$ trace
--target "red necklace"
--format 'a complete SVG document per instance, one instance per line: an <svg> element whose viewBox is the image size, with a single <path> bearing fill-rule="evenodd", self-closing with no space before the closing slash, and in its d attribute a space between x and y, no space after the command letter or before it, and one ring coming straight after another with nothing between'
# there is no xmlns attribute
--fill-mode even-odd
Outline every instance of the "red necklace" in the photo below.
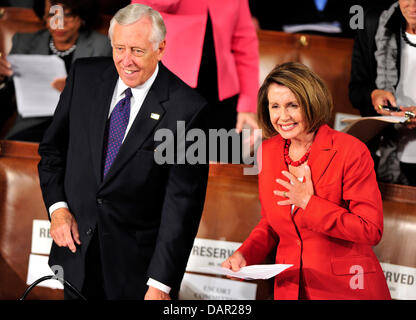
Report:
<svg viewBox="0 0 416 320"><path fill-rule="evenodd" d="M292 140L289 139L285 140L284 151L284 158L287 165L291 165L292 166L297 167L301 165L307 161L310 153L311 147L312 146L309 147L307 151L300 160L296 161L294 161L290 158L289 153L289 147L291 143L291 141Z"/></svg>

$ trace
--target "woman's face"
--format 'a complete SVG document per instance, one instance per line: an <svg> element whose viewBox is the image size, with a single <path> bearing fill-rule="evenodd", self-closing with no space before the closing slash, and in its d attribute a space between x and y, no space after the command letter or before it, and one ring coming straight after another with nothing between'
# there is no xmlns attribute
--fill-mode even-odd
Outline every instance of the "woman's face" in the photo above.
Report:
<svg viewBox="0 0 416 320"><path fill-rule="evenodd" d="M276 131L285 139L297 139L302 140L307 134L306 130L307 126L302 108L292 91L288 88L282 85L272 83L268 89L269 113L271 122Z"/></svg>
<svg viewBox="0 0 416 320"><path fill-rule="evenodd" d="M399 3L401 11L409 26L415 29L416 25L416 0L399 0Z"/></svg>
<svg viewBox="0 0 416 320"><path fill-rule="evenodd" d="M79 16L72 15L69 9L65 8L60 4L64 9L63 25L63 29L57 28L59 16L55 16L55 12L50 13L49 11L51 6L50 1L46 0L45 7L45 17L48 29L54 41L55 45L60 44L74 44L79 36L79 30L81 26L81 20Z"/></svg>

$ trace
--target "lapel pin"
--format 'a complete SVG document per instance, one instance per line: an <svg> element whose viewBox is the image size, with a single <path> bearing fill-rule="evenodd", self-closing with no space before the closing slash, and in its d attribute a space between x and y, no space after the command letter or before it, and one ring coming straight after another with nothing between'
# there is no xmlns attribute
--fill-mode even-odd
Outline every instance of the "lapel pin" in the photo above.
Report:
<svg viewBox="0 0 416 320"><path fill-rule="evenodd" d="M159 120L160 116L160 115L155 113L151 113L150 117L155 120Z"/></svg>

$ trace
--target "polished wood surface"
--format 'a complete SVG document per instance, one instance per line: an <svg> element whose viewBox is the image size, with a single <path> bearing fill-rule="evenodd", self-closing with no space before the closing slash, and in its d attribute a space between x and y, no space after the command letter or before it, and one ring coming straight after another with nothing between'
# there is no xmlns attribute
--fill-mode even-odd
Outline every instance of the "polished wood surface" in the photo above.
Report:
<svg viewBox="0 0 416 320"><path fill-rule="evenodd" d="M47 219L47 213L42 200L37 171L38 156L37 151L39 144L10 141L0 141L0 299L18 299L27 287L26 283L29 255L31 251L32 224L34 219ZM211 163L205 205L197 237L208 239L238 242L243 242L260 219L260 203L258 198L257 175L244 175L244 165ZM380 183L380 189L383 197L384 219L384 232L382 240L374 249L380 261L403 266L416 267L416 188L412 187ZM28 299L62 299L62 291L39 287L34 289ZM273 299L273 280L266 281L254 281L258 284L257 299ZM274 252L272 252L265 263L273 263Z"/></svg>
<svg viewBox="0 0 416 320"><path fill-rule="evenodd" d="M7 54L10 52L12 44L12 39L13 35L17 32L34 32L44 27L43 21L40 21L32 9L25 8L3 7L0 10L0 52Z"/></svg>
<svg viewBox="0 0 416 320"><path fill-rule="evenodd" d="M31 247L32 219L47 219L47 213L42 201L37 173L37 165L39 158L37 151L38 144L4 141L0 142L0 299L17 299L27 287L26 282L28 262ZM260 30L258 34L259 38L260 64L260 81L264 78L276 64L288 61L298 61L304 63L324 79L332 92L335 104L335 112L358 114L358 110L353 109L348 99L348 87L353 39L340 39L313 35L289 34L281 32ZM201 238L242 242L260 219L260 204L258 199L257 176L247 176L243 174L244 165L214 164L210 165L208 186L203 216L197 236ZM385 262L412 267L416 267L416 188L380 183L383 200L384 218L384 234L382 240L374 249L381 262ZM10 51L12 35L16 32L33 32L44 26L30 9L14 8L0 8L0 52ZM38 299L62 299L62 291L37 287L29 298ZM260 281L257 299L270 299L272 295L271 281ZM106 35L110 16L104 16L98 31ZM271 255L269 263L273 260Z"/></svg>
<svg viewBox="0 0 416 320"><path fill-rule="evenodd" d="M47 212L42 200L37 171L37 165L39 158L37 151L39 144L9 141L0 141L0 284L0 299L19 299L29 285L26 284L29 258L31 251L32 228L33 219L47 219ZM26 299L63 299L63 291L40 287L36 287Z"/></svg>
<svg viewBox="0 0 416 320"><path fill-rule="evenodd" d="M383 201L384 227L383 236L381 242L373 249L381 262L416 268L416 187L398 185L383 183L379 183Z"/></svg>

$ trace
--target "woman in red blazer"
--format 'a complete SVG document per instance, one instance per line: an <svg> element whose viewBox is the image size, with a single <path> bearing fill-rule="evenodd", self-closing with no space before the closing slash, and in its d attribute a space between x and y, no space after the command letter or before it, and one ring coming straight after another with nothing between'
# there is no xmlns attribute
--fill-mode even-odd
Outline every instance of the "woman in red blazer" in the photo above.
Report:
<svg viewBox="0 0 416 320"><path fill-rule="evenodd" d="M259 177L259 193L262 209L262 218L243 245L222 265L235 271L246 265L261 263L277 245L276 263L293 264L293 266L275 277L275 299L391 299L382 269L372 249L381 239L383 228L382 201L369 151L363 143L350 135L333 130L326 123L330 118L333 107L330 92L320 78L304 66L297 63L287 63L276 67L266 78L259 92L258 112L259 122L268 139L263 143L259 153L259 161L262 165Z"/></svg>

